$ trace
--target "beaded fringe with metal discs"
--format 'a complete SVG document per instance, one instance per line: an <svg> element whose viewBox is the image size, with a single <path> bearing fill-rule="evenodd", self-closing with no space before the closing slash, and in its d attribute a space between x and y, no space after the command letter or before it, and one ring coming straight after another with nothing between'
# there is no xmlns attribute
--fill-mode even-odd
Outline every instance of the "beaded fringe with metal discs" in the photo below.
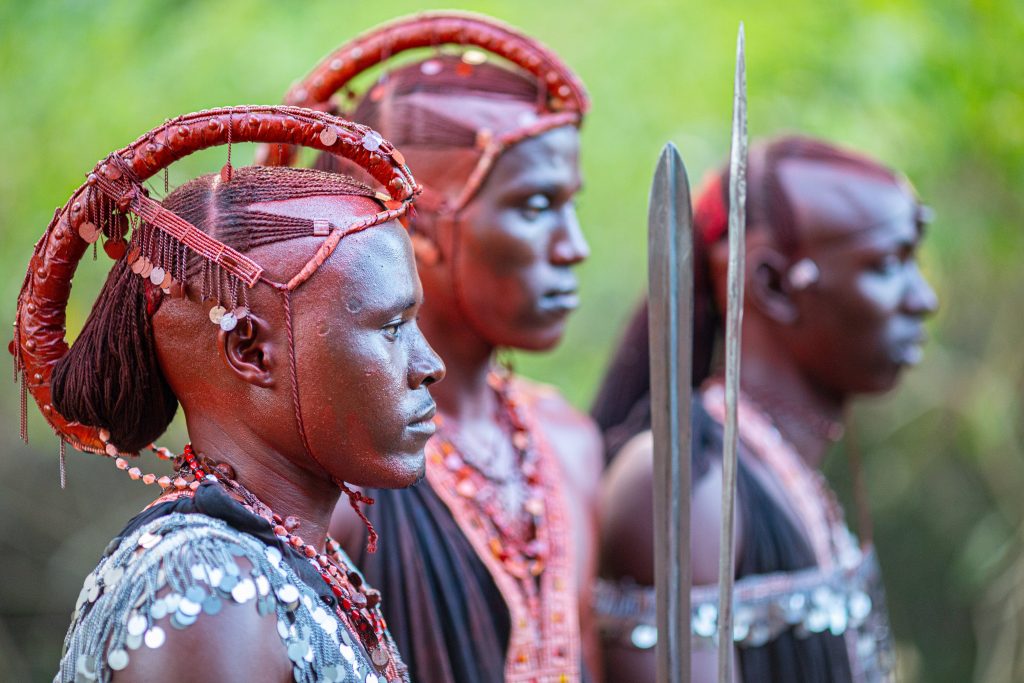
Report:
<svg viewBox="0 0 1024 683"><path fill-rule="evenodd" d="M112 200L97 190L94 182L87 190L85 198L85 218L77 230L80 237L93 247L95 259L101 239L104 252L114 261L124 258L133 273L143 280L149 314L159 303L160 294L177 298L185 297L188 278L188 247L131 213L119 211ZM248 314L248 287L236 276L205 258L201 262L201 299L207 307L210 321L225 331L232 331ZM138 467L130 467L110 439L110 431L101 427L99 434L108 456L115 457L117 468L126 471L132 479L142 479L146 484L159 483L163 489L172 488L172 483L180 482L179 490L185 487L183 479L142 473ZM22 382L21 397L21 437L27 444L27 390ZM66 487L66 441L60 440L60 488ZM151 445L150 449L164 460L174 460L168 449ZM198 486L198 482L192 482L192 491ZM15 367L15 381L19 377Z"/></svg>
<svg viewBox="0 0 1024 683"><path fill-rule="evenodd" d="M159 304L161 296L186 297L186 284L189 280L189 247L128 210L129 201L114 202L108 195L118 191L117 182L130 172L120 159L112 155L105 175L90 174L83 204L74 205L71 212L85 214L76 232L87 243L93 245L94 259L102 238L103 251L114 261L124 258L131 271L143 281L147 310L151 316ZM232 331L248 314L248 283L244 283L239 276L207 258L201 258L200 297L207 309L210 321L225 331ZM101 427L99 433L107 455L117 458L116 465L134 479L142 479L146 484L159 483L164 490L173 487L169 477L141 473L138 467L130 467L110 439L110 431ZM23 387L21 428L23 440L27 441L27 393ZM62 438L60 445L60 476L62 489L66 484L65 463L66 445ZM172 460L173 456L167 449L150 446L161 459ZM231 176L230 159L221 172L222 179ZM282 222L288 222L288 217L282 217Z"/></svg>

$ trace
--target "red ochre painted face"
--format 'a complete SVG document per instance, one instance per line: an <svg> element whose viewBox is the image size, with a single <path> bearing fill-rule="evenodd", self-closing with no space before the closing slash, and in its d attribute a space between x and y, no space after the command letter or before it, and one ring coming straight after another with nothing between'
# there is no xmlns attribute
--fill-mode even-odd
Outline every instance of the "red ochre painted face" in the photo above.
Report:
<svg viewBox="0 0 1024 683"><path fill-rule="evenodd" d="M568 315L579 306L578 283L572 268L589 256L589 248L578 223L574 200L581 187L579 164L579 136L577 128L568 125L520 142L500 156L479 192L459 214L460 227L457 233L456 286L461 288L461 303L477 331L492 345L542 351L556 345L563 336Z"/></svg>
<svg viewBox="0 0 1024 683"><path fill-rule="evenodd" d="M347 237L339 247L337 265L313 278L323 278L318 287L305 293L306 302L296 299L296 310L305 305L306 314L295 318L295 339L302 404L311 448L321 461L326 461L335 476L352 483L376 487L408 486L423 476L425 443L433 433L434 402L427 387L444 376L444 366L418 329L417 316L424 297L415 268L410 241L404 229L394 223Z"/></svg>
<svg viewBox="0 0 1024 683"><path fill-rule="evenodd" d="M167 300L153 319L161 364L187 415L193 410L215 415L228 431L236 420L246 421L256 438L289 455L303 468L357 485L394 488L411 485L423 475L425 443L433 432L434 403L427 386L444 377L444 366L419 331L416 318L423 299L409 236L396 221L346 236L332 255L305 284L293 293L291 303L300 402L305 428L316 462L307 457L299 439L288 362L288 343L281 295L263 284L251 291L252 321L228 333L214 331L201 307L188 300ZM329 219L340 225L379 208L370 199L328 196L263 203L250 208L311 219ZM324 239L311 237L264 245L249 253L272 277L287 280L310 258Z"/></svg>
<svg viewBox="0 0 1024 683"><path fill-rule="evenodd" d="M937 297L918 268L917 249L923 236L919 203L906 185L858 170L794 159L782 162L779 171L786 194L793 207L800 234L799 250L793 260L812 258L821 273L816 283L793 294L799 317L791 329L791 346L805 371L821 386L839 393L875 393L893 388L902 369L920 362L925 339L924 320L937 310Z"/></svg>

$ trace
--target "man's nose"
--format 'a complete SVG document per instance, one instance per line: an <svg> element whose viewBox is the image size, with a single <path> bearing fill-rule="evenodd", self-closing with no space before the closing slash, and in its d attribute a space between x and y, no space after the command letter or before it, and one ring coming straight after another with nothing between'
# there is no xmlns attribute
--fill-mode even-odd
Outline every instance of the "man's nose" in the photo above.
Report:
<svg viewBox="0 0 1024 683"><path fill-rule="evenodd" d="M446 373L445 364L433 349L422 334L418 334L418 340L410 361L409 374L409 384L412 389L429 386L443 379Z"/></svg>
<svg viewBox="0 0 1024 683"><path fill-rule="evenodd" d="M915 263L912 267L913 268L904 298L904 306L907 311L917 316L926 317L932 315L937 311L939 302L935 292Z"/></svg>
<svg viewBox="0 0 1024 683"><path fill-rule="evenodd" d="M590 255L590 249L579 223L574 205L569 204L564 208L561 228L557 231L552 242L550 255L552 263L559 265L571 266L582 262Z"/></svg>

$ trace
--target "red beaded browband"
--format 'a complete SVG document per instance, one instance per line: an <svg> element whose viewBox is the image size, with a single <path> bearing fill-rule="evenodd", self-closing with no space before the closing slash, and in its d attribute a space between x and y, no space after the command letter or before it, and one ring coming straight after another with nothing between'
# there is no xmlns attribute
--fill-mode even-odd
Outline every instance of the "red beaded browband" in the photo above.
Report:
<svg viewBox="0 0 1024 683"><path fill-rule="evenodd" d="M234 327L222 303L237 304L236 298L261 281L280 291L285 299L324 263L344 236L404 216L419 188L398 152L373 129L321 112L286 106L249 106L214 109L182 116L164 123L100 162L62 208L57 209L42 238L36 244L18 301L11 352L15 355L15 372L22 382L22 438L26 440L26 391L31 393L60 440L82 451L119 455L103 428L70 421L58 413L52 403L50 382L54 367L69 351L65 335L66 308L76 267L90 245L104 238L104 250L115 260L126 258L137 275L148 278L147 291L182 294L186 278L185 257L191 253L203 259L205 276L216 279L216 305L222 314L221 329ZM306 265L285 284L266 278L263 268L248 257L208 235L151 199L142 183L190 153L211 147L229 144L228 164L221 170L221 182L231 182L230 145L233 141L303 146L337 154L360 166L388 191L376 195L384 210L343 226L313 220L310 234L324 236L324 242ZM150 233L156 238L136 240L134 235ZM124 239L133 226L131 245Z"/></svg>
<svg viewBox="0 0 1024 683"><path fill-rule="evenodd" d="M320 62L309 74L290 89L285 98L286 104L336 112L342 110L334 96L357 76L405 51L421 48L439 48L444 45L472 47L491 53L534 75L546 95L538 103L538 116L528 123L511 131L478 131L477 147L482 156L458 197L441 207L451 212L462 208L473 196L502 152L515 143L564 125L579 125L590 106L589 98L581 81L556 54L545 46L507 25L485 16L459 12L426 12L397 20L374 29L339 47ZM257 162L268 165L290 165L296 162L296 148L282 145L264 145L257 154Z"/></svg>

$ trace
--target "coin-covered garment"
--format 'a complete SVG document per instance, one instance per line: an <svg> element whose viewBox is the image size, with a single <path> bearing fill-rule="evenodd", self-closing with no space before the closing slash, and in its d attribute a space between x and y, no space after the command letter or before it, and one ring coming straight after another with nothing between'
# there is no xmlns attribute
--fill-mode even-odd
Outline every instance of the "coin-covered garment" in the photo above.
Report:
<svg viewBox="0 0 1024 683"><path fill-rule="evenodd" d="M306 558L277 541L265 521L244 509L215 484L203 484L194 496L156 505L136 517L121 536L113 540L95 570L86 577L74 611L56 682L109 681L114 672L124 669L140 648L160 648L174 629L184 629L232 604L249 605L266 619L275 619L283 647L292 664L295 682L389 683L375 666L351 624L338 613L337 600Z"/></svg>
<svg viewBox="0 0 1024 683"><path fill-rule="evenodd" d="M850 647L851 665L858 681L886 681L893 664L893 652L878 561L872 548L849 557L849 564L824 572L815 567L803 570L746 576L735 582L733 640L739 648L761 648L791 628L798 639L824 633L845 637ZM613 640L623 646L644 650L653 648L657 643L655 588L628 581L599 580L595 586L594 603L600 629L606 641ZM691 623L694 648L713 647L717 632L718 591L716 586L699 586L691 591Z"/></svg>

